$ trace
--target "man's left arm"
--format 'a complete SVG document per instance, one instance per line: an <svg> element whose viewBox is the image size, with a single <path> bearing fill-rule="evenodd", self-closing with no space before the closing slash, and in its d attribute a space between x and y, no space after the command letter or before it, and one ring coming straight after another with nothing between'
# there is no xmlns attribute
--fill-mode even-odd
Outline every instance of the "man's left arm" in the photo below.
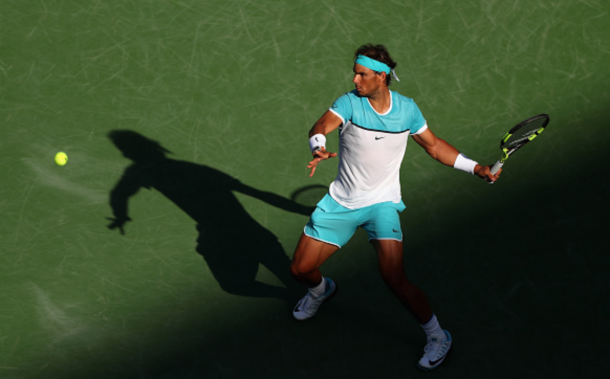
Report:
<svg viewBox="0 0 610 379"><path fill-rule="evenodd" d="M112 230L117 228L123 236L125 233L124 226L127 222L132 220L128 215L128 205L129 199L137 193L139 189L147 186L141 179L139 168L137 165L132 165L126 169L122 177L110 193L110 205L114 218L106 218L112 222L107 227Z"/></svg>
<svg viewBox="0 0 610 379"><path fill-rule="evenodd" d="M413 135L413 139L433 158L446 165L478 176L490 182L495 182L499 177L501 170L495 175L491 174L490 166L483 166L461 154L457 149L444 140L438 137L428 128L419 134Z"/></svg>

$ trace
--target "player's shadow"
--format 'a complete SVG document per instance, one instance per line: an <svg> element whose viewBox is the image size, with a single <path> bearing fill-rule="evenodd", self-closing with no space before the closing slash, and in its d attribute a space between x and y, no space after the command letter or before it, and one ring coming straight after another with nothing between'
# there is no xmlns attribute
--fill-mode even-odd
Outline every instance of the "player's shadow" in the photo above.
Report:
<svg viewBox="0 0 610 379"><path fill-rule="evenodd" d="M129 130L116 130L109 133L109 138L122 153L133 162L124 172L121 178L111 192L110 203L114 216L108 228L120 230L124 234L124 224L130 220L128 214L128 200L142 188L158 190L196 221L198 234L196 251L203 256L215 278L223 290L231 294L255 297L274 297L292 301L294 296L290 291L298 287L289 273L290 260L276 236L256 221L244 208L233 193L238 192L248 195L289 212L309 215L313 209L272 193L259 190L247 185L216 169L203 165L167 158L168 151L155 141ZM286 288L266 284L256 280L259 264L263 265L283 283Z"/></svg>

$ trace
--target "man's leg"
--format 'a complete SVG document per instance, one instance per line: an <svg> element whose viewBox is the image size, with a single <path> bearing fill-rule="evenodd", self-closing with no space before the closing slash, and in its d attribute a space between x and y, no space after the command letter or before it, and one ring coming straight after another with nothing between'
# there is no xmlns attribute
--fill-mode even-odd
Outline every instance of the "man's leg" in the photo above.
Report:
<svg viewBox="0 0 610 379"><path fill-rule="evenodd" d="M304 234L303 234L300 239L294 254L291 266L291 273L293 277L297 282L310 288L320 284L322 277L319 267L334 253L340 248L337 246L316 240Z"/></svg>
<svg viewBox="0 0 610 379"><path fill-rule="evenodd" d="M403 245L401 241L393 240L371 240L378 254L380 272L385 283L398 298L409 312L418 320L427 335L427 342L424 355L418 362L418 367L423 370L431 370L437 367L443 362L451 348L452 342L450 334L446 331L442 330L433 312L423 291L408 281L404 271L403 260Z"/></svg>
<svg viewBox="0 0 610 379"><path fill-rule="evenodd" d="M319 268L331 255L339 249L340 247L316 240L303 234L297 246L291 266L291 274L298 283L308 287L308 292L298 303L293 312L293 316L298 320L305 320L314 316L319 306L327 299L333 295L336 289L336 285L332 280L323 278Z"/></svg>
<svg viewBox="0 0 610 379"><path fill-rule="evenodd" d="M372 243L378 255L379 267L382 278L391 291L395 294L408 311L413 315L420 324L425 324L432 318L433 313L426 296L423 291L410 282L408 280L404 271L403 258L403 246L402 241L392 240L371 240Z"/></svg>

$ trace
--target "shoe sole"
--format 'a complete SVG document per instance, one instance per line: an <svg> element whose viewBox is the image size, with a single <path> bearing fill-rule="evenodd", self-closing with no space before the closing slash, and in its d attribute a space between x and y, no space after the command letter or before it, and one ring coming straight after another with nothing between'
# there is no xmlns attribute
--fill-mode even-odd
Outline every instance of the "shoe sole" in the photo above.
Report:
<svg viewBox="0 0 610 379"><path fill-rule="evenodd" d="M332 294L331 294L322 302L324 303L328 301L333 298L338 291L338 287L335 281L335 289ZM317 313L313 315L313 316L302 319L299 319L294 316L294 314L292 314L292 319L299 322L303 322L308 320L314 317Z"/></svg>

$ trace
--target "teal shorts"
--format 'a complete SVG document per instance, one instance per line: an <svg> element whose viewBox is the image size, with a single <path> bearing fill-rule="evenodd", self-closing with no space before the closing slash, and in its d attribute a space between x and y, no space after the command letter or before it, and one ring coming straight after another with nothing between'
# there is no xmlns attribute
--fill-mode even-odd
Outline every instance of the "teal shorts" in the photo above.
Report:
<svg viewBox="0 0 610 379"><path fill-rule="evenodd" d="M406 208L402 200L398 203L384 202L357 209L349 209L336 202L328 193L318 204L304 230L305 235L320 241L340 247L344 246L353 235L358 227L362 227L368 234L369 240L395 240L402 241L403 235L401 228L399 214Z"/></svg>

